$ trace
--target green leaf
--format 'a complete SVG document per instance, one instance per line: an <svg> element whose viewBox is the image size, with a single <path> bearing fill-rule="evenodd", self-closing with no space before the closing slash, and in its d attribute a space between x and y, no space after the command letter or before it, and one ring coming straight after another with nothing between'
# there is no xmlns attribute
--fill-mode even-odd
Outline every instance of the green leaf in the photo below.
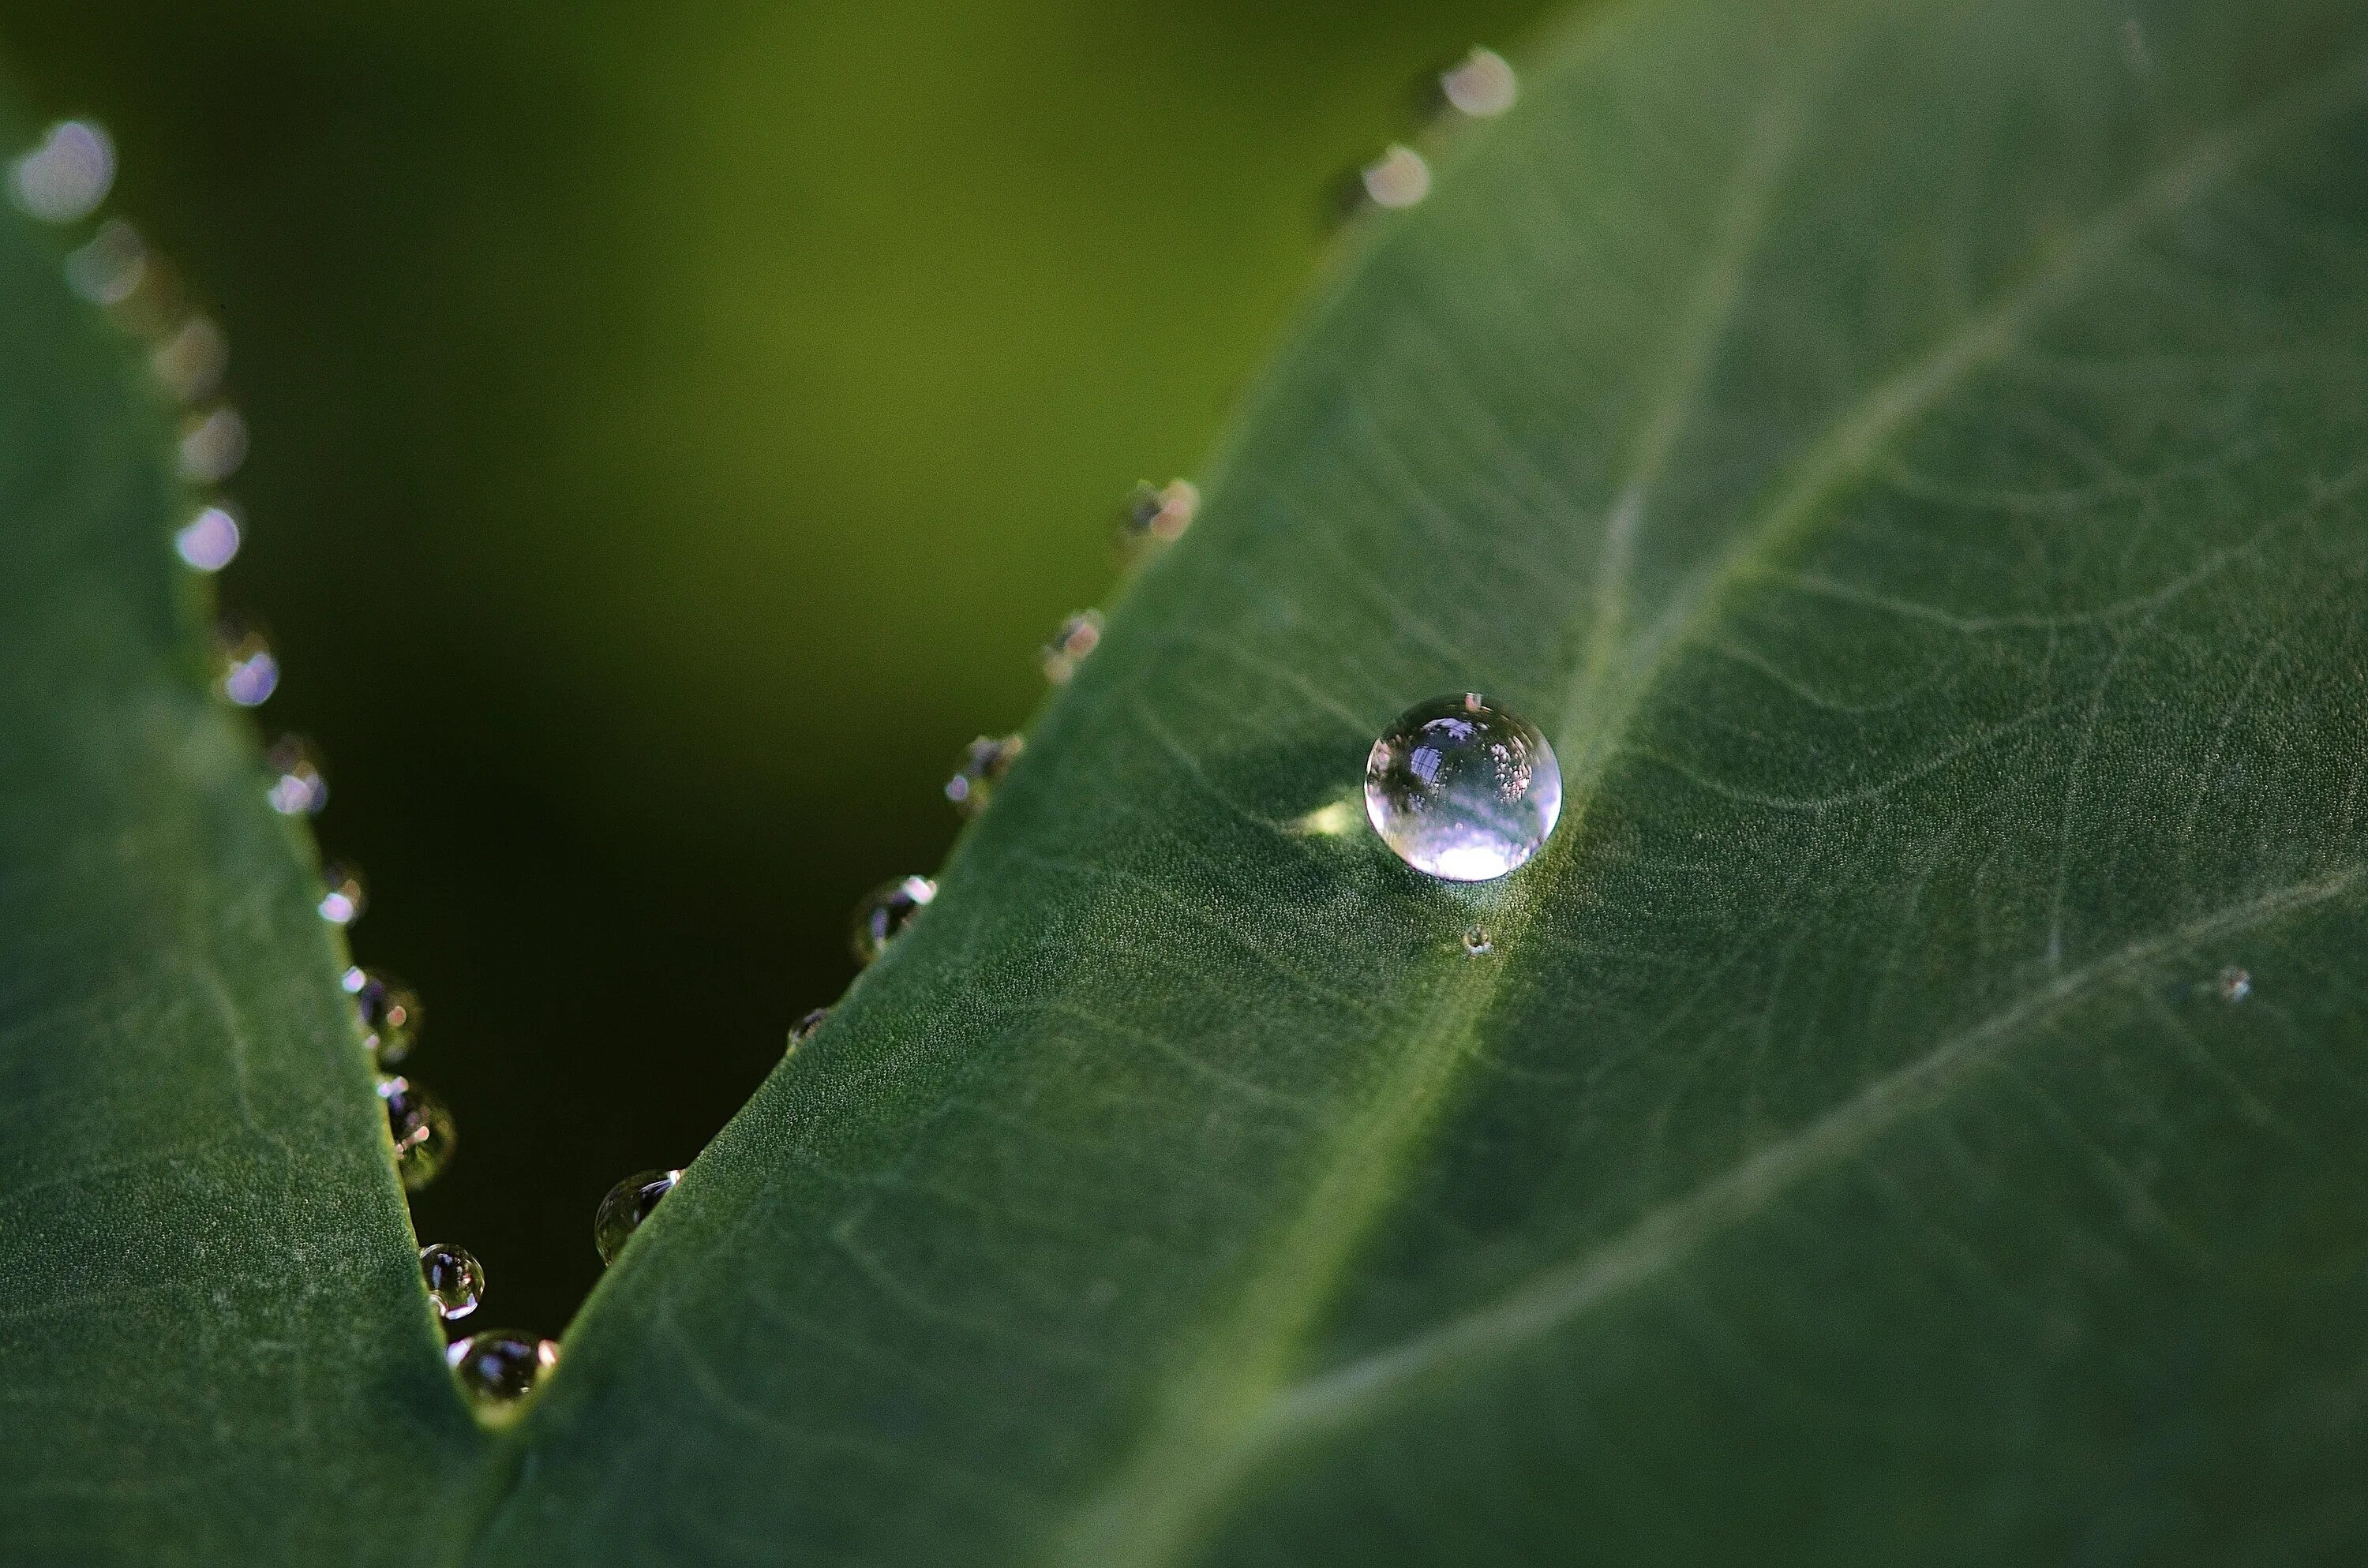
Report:
<svg viewBox="0 0 2368 1568"><path fill-rule="evenodd" d="M257 1365L182 1305L93 1338L35 1266L42 1368L78 1367L98 1415L40 1394L0 1495L132 1486L144 1427L104 1399L169 1397L242 1433L302 1529L255 1556L335 1557L291 1453L354 1442L354 1528L396 1487L451 1521L416 1560L482 1564L811 1562L1126 1568L1178 1563L2348 1562L2368 1544L2368 1414L2358 1305L2368 1292L2368 996L2362 990L2368 455L2368 20L2340 4L1634 0L1591 14L1534 60L1509 117L1439 137L1436 191L1413 213L1383 217L1243 421L1190 535L1144 574L910 930L691 1168L571 1328L560 1374L480 1461L440 1403L385 1168L359 1172L368 1107L293 869L176 648L149 488L86 509L120 526L43 528L4 631L11 716L35 741L6 764L10 1189L103 1195L51 1249L85 1269L126 1230L149 1277L250 1291L254 1322L302 1278L348 1312L303 1402L239 1405ZM1565 821L1540 858L1499 884L1439 885L1401 866L1356 820L1365 748L1398 710L1457 689L1485 689L1548 729L1565 768ZM238 1197L255 1253L189 1252L187 1190L131 1202L77 1172L172 1146L204 1103L285 1160L215 1155L210 1205ZM146 1096L211 975L244 976L254 998L160 1108ZM132 1562L130 1511L97 1503L38 1516L51 1540ZM14 386L6 452L97 439ZM228 759L199 778L147 715L162 706ZM143 987L101 1014L81 953L102 950ZM89 455L15 482L8 494L85 494Z"/></svg>
<svg viewBox="0 0 2368 1568"><path fill-rule="evenodd" d="M414 1562L410 1520L470 1486L479 1438L440 1365L387 1133L352 1014L336 986L339 946L317 914L309 851L270 809L252 733L209 689L205 598L175 558L169 537L186 502L172 474L170 419L133 344L67 295L51 238L0 210L0 1559L20 1564Z"/></svg>

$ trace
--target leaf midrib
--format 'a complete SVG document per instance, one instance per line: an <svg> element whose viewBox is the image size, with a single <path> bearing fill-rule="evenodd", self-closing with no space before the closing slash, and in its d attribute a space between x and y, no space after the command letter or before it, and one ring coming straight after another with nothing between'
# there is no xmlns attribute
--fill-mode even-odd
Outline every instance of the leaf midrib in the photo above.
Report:
<svg viewBox="0 0 2368 1568"><path fill-rule="evenodd" d="M1438 1368L1527 1342L1668 1266L1687 1250L1673 1240L1713 1234L1739 1195L1781 1188L1814 1172L1832 1149L1944 1096L1972 1071L1952 1071L2109 981L2169 952L2338 897L2358 880L2354 868L2289 887L2117 950L1935 1047L1785 1138L1741 1159L1588 1252L1544 1270L1488 1305L1294 1384L1284 1378L1391 1197L1374 1172L1395 1178L1442 1106L1502 984L1503 965L1486 965L1463 1010L1452 1005L1468 987L1446 984L1370 1103L1335 1139L1310 1196L1199 1352L1177 1363L1152 1433L1053 1533L1044 1559L1065 1568L1155 1568L1178 1561L1258 1457L1344 1430ZM1543 885L1578 852L1593 795L1672 662L1764 564L1800 546L1830 501L1944 394L1997 360L2153 224L2190 206L2287 131L2355 100L2368 56L2353 54L2197 138L1929 351L1873 387L1833 420L1731 547L1688 580L1622 653L1629 547L1742 295L1743 257L1720 245L1695 287L1696 301L1725 299L1689 313L1675 359L1692 372L1671 375L1633 451L1630 478L1616 491L1599 565L1610 581L1592 597L1593 634L1572 676L1557 746L1572 763L1571 821L1508 897L1503 945L1515 948ZM1745 150L1721 233L1748 250L1759 233L1748 215L1755 179L1774 183L1782 163ZM1355 1190L1356 1210L1336 1210L1333 1195Z"/></svg>

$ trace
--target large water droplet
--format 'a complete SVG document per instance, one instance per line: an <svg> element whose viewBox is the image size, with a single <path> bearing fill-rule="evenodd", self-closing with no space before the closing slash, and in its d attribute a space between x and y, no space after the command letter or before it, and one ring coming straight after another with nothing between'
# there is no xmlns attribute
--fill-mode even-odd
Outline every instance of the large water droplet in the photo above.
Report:
<svg viewBox="0 0 2368 1568"><path fill-rule="evenodd" d="M152 264L145 242L134 226L120 219L109 219L88 241L67 255L63 265L69 290L85 301L104 307L118 307L132 298L146 279Z"/></svg>
<svg viewBox="0 0 2368 1568"><path fill-rule="evenodd" d="M309 743L300 735L287 734L277 740L267 754L266 762L270 779L266 795L274 810L287 816L316 816L327 804L330 790L316 756Z"/></svg>
<svg viewBox="0 0 2368 1568"><path fill-rule="evenodd" d="M272 695L280 681L280 668L266 637L260 631L226 619L217 627L215 642L219 688L231 702L245 708L259 706Z"/></svg>
<svg viewBox="0 0 2368 1568"><path fill-rule="evenodd" d="M441 1319L450 1322L472 1314L479 1306L486 1287L486 1275L480 1261L464 1248L438 1242L420 1248L418 1258L428 1295Z"/></svg>
<svg viewBox="0 0 2368 1568"><path fill-rule="evenodd" d="M620 1182L600 1200L594 1221L594 1242L604 1264L612 1264L634 1233L678 1182L682 1173L678 1170L652 1170L635 1174Z"/></svg>
<svg viewBox="0 0 2368 1568"><path fill-rule="evenodd" d="M323 919L338 926L349 926L366 911L368 900L366 885L359 869L348 864L332 861L324 868L324 891L316 907Z"/></svg>
<svg viewBox="0 0 2368 1568"><path fill-rule="evenodd" d="M877 960L936 896L936 882L925 877L910 876L882 884L860 903L854 916L851 946L859 962L868 964Z"/></svg>
<svg viewBox="0 0 2368 1568"><path fill-rule="evenodd" d="M184 563L196 570L209 573L221 570L235 557L241 543L241 530L236 516L226 507L217 505L205 506L174 534L175 550Z"/></svg>
<svg viewBox="0 0 2368 1568"><path fill-rule="evenodd" d="M1087 609L1068 617L1042 652L1042 666L1047 680L1058 686L1071 680L1078 665L1097 648L1102 635L1103 619L1098 610Z"/></svg>
<svg viewBox="0 0 2368 1568"><path fill-rule="evenodd" d="M9 168L9 191L17 205L30 216L53 223L72 223L90 214L105 198L115 176L116 163L112 141L100 124L77 119L51 125L39 145L14 160Z"/></svg>
<svg viewBox="0 0 2368 1568"><path fill-rule="evenodd" d="M945 787L945 795L965 815L973 815L984 809L994 789L1024 749L1024 738L1016 734L1000 738L982 736L971 743L957 770Z"/></svg>
<svg viewBox="0 0 2368 1568"><path fill-rule="evenodd" d="M353 998L367 1049L381 1068L395 1065L408 1055L424 1020L419 1000L414 990L390 976L356 966L348 968L341 978L342 988Z"/></svg>
<svg viewBox="0 0 2368 1568"><path fill-rule="evenodd" d="M184 424L177 449L179 472L185 480L195 484L217 484L235 472L247 456L249 437L244 415L229 404L219 404L204 414L191 415Z"/></svg>
<svg viewBox="0 0 2368 1568"><path fill-rule="evenodd" d="M1517 96L1517 81L1511 66L1497 53L1476 46L1463 61L1440 74L1440 93L1449 107L1471 118L1487 118L1504 113L1512 107Z"/></svg>
<svg viewBox="0 0 2368 1568"><path fill-rule="evenodd" d="M1427 700L1399 716L1374 744L1368 761L1365 793L1368 820L1390 848L1414 869L1452 881L1477 881L1501 877L1526 862L1554 830L1562 802L1558 762L1544 736L1527 722L1475 693L1461 693Z"/></svg>
<svg viewBox="0 0 2368 1568"><path fill-rule="evenodd" d="M1485 928L1474 926L1466 931L1462 939L1462 947L1467 956L1476 958L1492 955L1496 951L1493 938Z"/></svg>
<svg viewBox="0 0 2368 1568"><path fill-rule="evenodd" d="M447 1348L447 1358L464 1392L481 1409L489 1412L505 1411L527 1396L557 1364L560 1350L557 1342L518 1330L489 1330L452 1342Z"/></svg>
<svg viewBox="0 0 2368 1568"><path fill-rule="evenodd" d="M1136 483L1121 517L1121 538L1132 543L1170 543L1188 528L1197 512L1200 501L1199 489L1189 481L1178 477L1161 487L1146 481Z"/></svg>
<svg viewBox="0 0 2368 1568"><path fill-rule="evenodd" d="M416 1190L429 1184L450 1162L457 1142L457 1131L450 1112L436 1096L400 1075L380 1075L376 1088L384 1107L395 1149L398 1172L405 1189Z"/></svg>
<svg viewBox="0 0 2368 1568"><path fill-rule="evenodd" d="M151 372L171 398L188 404L212 394L221 384L228 365L228 342L221 325L209 316L192 313L161 337L150 353Z"/></svg>
<svg viewBox="0 0 2368 1568"><path fill-rule="evenodd" d="M828 1008L816 1008L807 1013L795 1023L789 1031L785 1054L794 1052L822 1027L828 1017Z"/></svg>
<svg viewBox="0 0 2368 1568"><path fill-rule="evenodd" d="M1417 204L1430 192L1431 174L1429 165L1418 153L1402 144L1393 144L1382 156L1361 169L1359 178L1364 195L1373 205L1386 209L1405 209Z"/></svg>

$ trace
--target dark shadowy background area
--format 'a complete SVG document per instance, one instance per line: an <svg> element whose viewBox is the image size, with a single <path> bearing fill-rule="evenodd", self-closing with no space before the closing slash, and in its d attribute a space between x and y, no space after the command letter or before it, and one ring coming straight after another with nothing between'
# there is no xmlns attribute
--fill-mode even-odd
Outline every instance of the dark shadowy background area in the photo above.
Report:
<svg viewBox="0 0 2368 1568"><path fill-rule="evenodd" d="M1110 589L1114 512L1132 482L1192 472L1321 262L1328 182L1414 129L1424 74L1478 43L1518 45L1533 0L1321 0L1281 7L1222 0L513 6L14 0L0 40L36 111L104 119L122 156L115 200L218 307L256 445L233 488L250 526L223 601L271 626L290 674L263 721L317 739L334 788L321 841L370 872L374 901L352 945L425 994L427 1030L407 1070L452 1102L462 1131L458 1161L414 1206L422 1237L463 1243L488 1263L490 1320L554 1332L598 1271L588 1232L595 1201L623 1173L689 1160L778 1061L788 1024L848 982L847 911L871 883L939 863L958 824L939 791L963 742L1023 723L1043 695L1034 649L1061 617Z"/></svg>

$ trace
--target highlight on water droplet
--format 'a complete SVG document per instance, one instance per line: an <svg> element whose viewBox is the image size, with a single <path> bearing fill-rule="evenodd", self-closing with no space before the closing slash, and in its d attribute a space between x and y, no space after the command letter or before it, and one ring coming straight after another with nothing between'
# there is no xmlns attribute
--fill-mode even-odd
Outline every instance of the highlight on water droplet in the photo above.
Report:
<svg viewBox="0 0 2368 1568"><path fill-rule="evenodd" d="M683 1174L678 1170L652 1170L630 1176L611 1188L598 1205L594 1221L594 1243L605 1266L612 1264L632 1236L677 1183Z"/></svg>
<svg viewBox="0 0 2368 1568"><path fill-rule="evenodd" d="M210 315L190 314L161 337L150 353L150 370L163 389L178 403L190 403L211 395L220 387L228 365L228 339L220 325Z"/></svg>
<svg viewBox="0 0 2368 1568"><path fill-rule="evenodd" d="M116 156L111 139L101 125L87 119L69 119L51 125L36 146L10 162L8 182L11 198L18 208L36 219L60 225L77 222L96 210L109 191L116 171Z"/></svg>
<svg viewBox="0 0 2368 1568"><path fill-rule="evenodd" d="M1360 171L1359 181L1366 199L1378 207L1394 210L1409 208L1420 202L1429 192L1432 176L1427 161L1413 149L1403 144L1393 144L1377 159Z"/></svg>
<svg viewBox="0 0 2368 1568"><path fill-rule="evenodd" d="M867 965L878 960L937 894L937 883L926 877L909 876L882 884L860 902L854 916L851 944L857 960Z"/></svg>
<svg viewBox="0 0 2368 1568"><path fill-rule="evenodd" d="M266 753L266 765L270 777L266 798L276 812L288 816L317 816L328 804L329 788L312 744L300 735L290 733L280 736Z"/></svg>
<svg viewBox="0 0 2368 1568"><path fill-rule="evenodd" d="M245 709L259 706L276 691L281 674L278 661L262 631L227 618L217 625L215 641L219 688L227 700Z"/></svg>
<svg viewBox="0 0 2368 1568"><path fill-rule="evenodd" d="M111 219L102 224L90 240L66 256L63 265L67 285L77 297L103 308L122 305L141 288L150 267L149 248L134 226L120 219Z"/></svg>
<svg viewBox="0 0 2368 1568"><path fill-rule="evenodd" d="M457 1131L450 1111L434 1095L400 1075L381 1074L376 1080L377 1091L384 1108L394 1145L398 1175L406 1190L416 1190L429 1184L450 1162L457 1142Z"/></svg>
<svg viewBox="0 0 2368 1568"><path fill-rule="evenodd" d="M351 966L341 976L341 987L353 999L364 1038L364 1045L381 1069L393 1066L408 1056L424 1021L418 994L400 981L381 971Z"/></svg>
<svg viewBox="0 0 2368 1568"><path fill-rule="evenodd" d="M195 570L210 573L219 571L233 560L240 548L242 534L236 516L222 505L202 506L174 536L175 550L184 563Z"/></svg>
<svg viewBox="0 0 2368 1568"><path fill-rule="evenodd" d="M793 1053L822 1027L828 1017L828 1008L816 1008L808 1012L791 1026L788 1035L785 1054Z"/></svg>
<svg viewBox="0 0 2368 1568"><path fill-rule="evenodd" d="M982 735L970 744L954 775L945 786L945 794L963 815L974 815L985 808L990 795L1024 748L1024 737L1015 734L998 738Z"/></svg>
<svg viewBox="0 0 2368 1568"><path fill-rule="evenodd" d="M184 425L177 449L179 472L187 482L197 484L215 484L232 476L245 461L248 448L248 432L243 415L229 404L219 404L204 414L192 415Z"/></svg>
<svg viewBox="0 0 2368 1568"><path fill-rule="evenodd" d="M1071 680L1078 665L1099 645L1104 621L1099 611L1090 608L1069 616L1042 651L1042 667L1047 680L1058 686Z"/></svg>
<svg viewBox="0 0 2368 1568"><path fill-rule="evenodd" d="M1495 945L1492 937L1483 928L1475 926L1466 931L1462 939L1462 947L1467 956L1475 958L1487 956L1495 953Z"/></svg>
<svg viewBox="0 0 2368 1568"><path fill-rule="evenodd" d="M478 1259L465 1249L450 1244L437 1243L421 1247L417 1256L427 1293L440 1319L450 1322L470 1315L478 1309L486 1288L486 1273Z"/></svg>
<svg viewBox="0 0 2368 1568"><path fill-rule="evenodd" d="M1517 79L1509 63L1493 51L1475 46L1464 59L1442 73L1440 78L1440 97L1450 108L1469 118L1490 118L1507 112L1516 100L1518 90Z"/></svg>
<svg viewBox="0 0 2368 1568"><path fill-rule="evenodd" d="M447 1346L447 1359L462 1389L483 1415L507 1415L517 1407L557 1365L561 1349L556 1342L521 1331L506 1329L485 1331L454 1341Z"/></svg>
<svg viewBox="0 0 2368 1568"><path fill-rule="evenodd" d="M2217 992L2224 1002L2233 1005L2243 1002L2252 994L2253 981L2248 971L2241 967L2230 966L2222 971L2217 978Z"/></svg>
<svg viewBox="0 0 2368 1568"><path fill-rule="evenodd" d="M1368 758L1365 789L1367 819L1382 840L1413 869L1452 881L1479 881L1504 876L1526 862L1554 830L1559 816L1562 791L1558 763L1543 734L1519 716L1474 692L1434 698L1402 713L1376 740Z"/></svg>
<svg viewBox="0 0 2368 1568"><path fill-rule="evenodd" d="M347 863L333 861L324 866L323 871L325 888L317 906L321 917L333 925L346 927L360 917L367 908L367 888L359 869Z"/></svg>
<svg viewBox="0 0 2368 1568"><path fill-rule="evenodd" d="M1201 497L1196 485L1179 476L1162 487L1146 481L1137 483L1121 516L1121 536L1124 540L1138 544L1172 542L1188 528L1197 512Z"/></svg>

